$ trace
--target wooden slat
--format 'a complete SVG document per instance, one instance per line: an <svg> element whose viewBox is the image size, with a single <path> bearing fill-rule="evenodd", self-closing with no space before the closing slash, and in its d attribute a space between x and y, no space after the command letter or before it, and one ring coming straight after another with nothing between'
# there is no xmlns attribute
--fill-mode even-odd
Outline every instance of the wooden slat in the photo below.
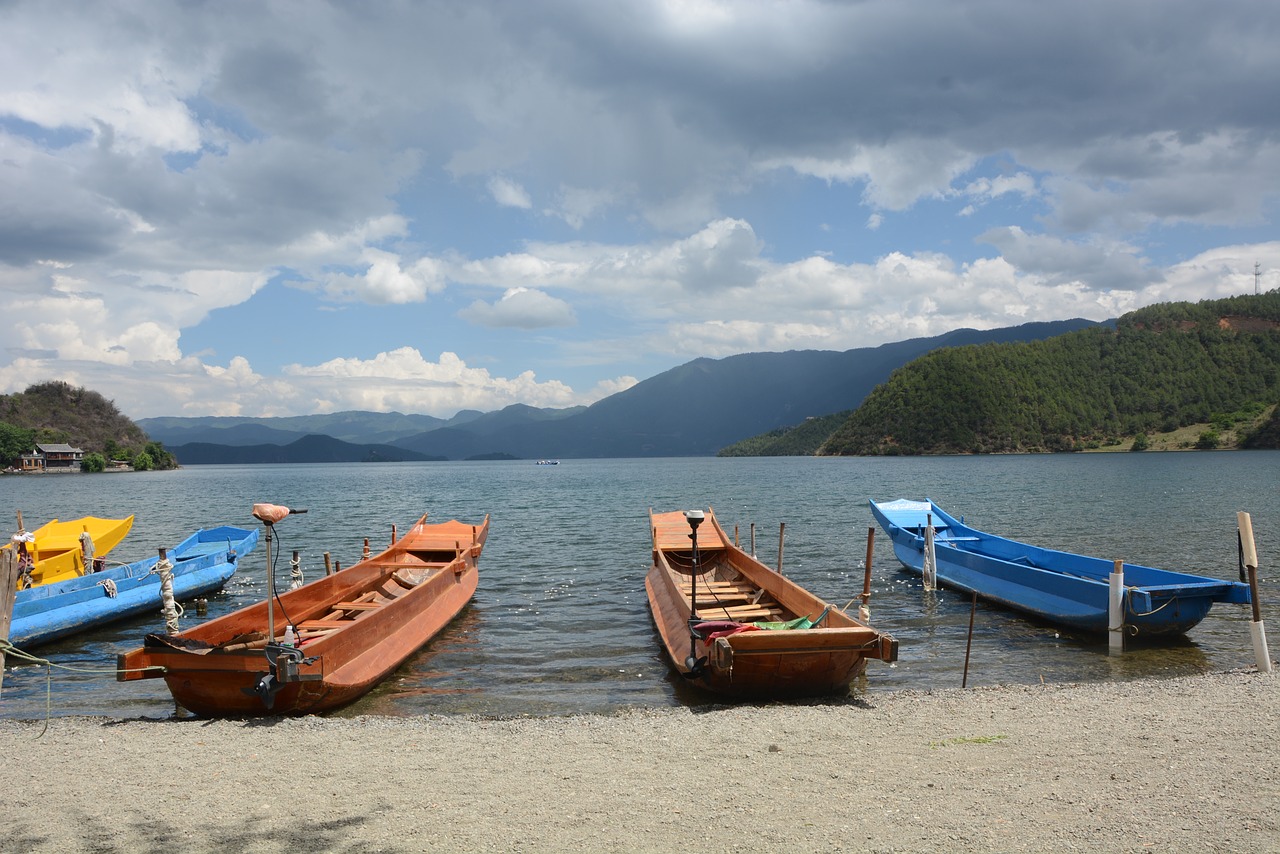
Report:
<svg viewBox="0 0 1280 854"><path fill-rule="evenodd" d="M335 610L351 611L358 610L373 610L382 607L381 603L375 602L358 602L353 601L349 602L343 602L337 603L334 607Z"/></svg>
<svg viewBox="0 0 1280 854"><path fill-rule="evenodd" d="M348 620L309 620L301 623L298 628L303 630L310 629L336 629L351 625L352 621Z"/></svg>

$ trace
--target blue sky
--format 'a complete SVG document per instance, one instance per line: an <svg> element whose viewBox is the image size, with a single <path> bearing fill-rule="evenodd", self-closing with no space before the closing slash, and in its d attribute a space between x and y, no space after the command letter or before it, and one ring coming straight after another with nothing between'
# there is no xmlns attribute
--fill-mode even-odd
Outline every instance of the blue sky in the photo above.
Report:
<svg viewBox="0 0 1280 854"><path fill-rule="evenodd" d="M56 378L103 393L127 415L284 415L357 409L451 415L461 409L587 404L691 359L757 351L856 348L949 331L1079 317L1102 320L1148 304L1250 293L1280 286L1279 194L1280 6L1243 0L1039 3L999 0L488 2L272 2L56 4L18 0L0 6L0 309L7 321L0 353L0 393Z"/></svg>

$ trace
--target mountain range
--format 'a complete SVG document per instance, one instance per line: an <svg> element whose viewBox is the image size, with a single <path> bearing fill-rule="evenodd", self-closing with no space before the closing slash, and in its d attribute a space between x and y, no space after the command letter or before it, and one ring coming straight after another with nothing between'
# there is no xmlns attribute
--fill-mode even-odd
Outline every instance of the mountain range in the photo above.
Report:
<svg viewBox="0 0 1280 854"><path fill-rule="evenodd" d="M275 418L209 417L163 417L139 419L137 424L185 463L276 462L319 462L395 458L387 446L414 453L414 459L461 459L487 457L562 458L709 456L742 439L855 408L898 367L939 348L988 343L1034 341L1101 324L1081 318L988 330L959 329L942 335L844 351L797 351L743 354L720 359L700 358L657 375L585 408L543 409L518 404L493 412L464 411L449 419L397 413L352 412ZM317 434L333 440L325 443L298 441Z"/></svg>

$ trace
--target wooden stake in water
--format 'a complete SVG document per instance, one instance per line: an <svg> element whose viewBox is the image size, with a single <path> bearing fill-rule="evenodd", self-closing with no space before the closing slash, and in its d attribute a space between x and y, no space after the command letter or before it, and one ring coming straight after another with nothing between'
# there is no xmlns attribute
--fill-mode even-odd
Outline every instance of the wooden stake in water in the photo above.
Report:
<svg viewBox="0 0 1280 854"><path fill-rule="evenodd" d="M925 540L922 571L924 590L929 591L936 590L937 585L936 574L936 558L934 538L934 531L930 514L926 518Z"/></svg>
<svg viewBox="0 0 1280 854"><path fill-rule="evenodd" d="M1124 597L1123 560L1115 560L1113 564L1113 570L1110 575L1108 620L1109 640L1109 654L1118 654L1123 652L1124 642Z"/></svg>
<svg viewBox="0 0 1280 854"><path fill-rule="evenodd" d="M0 550L0 640L7 641L9 636L13 608L16 597L19 570L17 553L12 549ZM2 686L5 654L0 646L0 686Z"/></svg>
<svg viewBox="0 0 1280 854"><path fill-rule="evenodd" d="M785 522L780 523L779 541L777 567L777 572L782 575L783 563L783 554L785 531Z"/></svg>
<svg viewBox="0 0 1280 854"><path fill-rule="evenodd" d="M173 568L167 557L167 548L161 547L158 551L158 559L155 570L160 574L161 585L162 614L166 623L166 633L171 634L177 634L179 630L178 615L173 589Z"/></svg>
<svg viewBox="0 0 1280 854"><path fill-rule="evenodd" d="M977 592L975 589L972 594L971 609L969 624L964 667L962 682L962 689L967 687L967 676L969 669L969 665L977 600Z"/></svg>
<svg viewBox="0 0 1280 854"><path fill-rule="evenodd" d="M866 623L870 619L869 602L871 592L872 564L875 527L868 527L867 544L864 566L864 582L859 609L859 618Z"/></svg>
<svg viewBox="0 0 1280 854"><path fill-rule="evenodd" d="M1260 672L1272 672L1274 668L1269 654L1262 617L1257 579L1258 558L1252 530L1250 514L1242 511L1237 513L1239 540L1242 552L1242 560L1247 571L1250 588L1252 607L1251 633L1257 667Z"/></svg>

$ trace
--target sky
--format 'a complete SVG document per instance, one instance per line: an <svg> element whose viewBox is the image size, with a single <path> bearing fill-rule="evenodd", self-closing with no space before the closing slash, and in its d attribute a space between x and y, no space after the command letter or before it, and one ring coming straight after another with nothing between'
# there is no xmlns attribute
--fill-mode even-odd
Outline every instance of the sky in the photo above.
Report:
<svg viewBox="0 0 1280 854"><path fill-rule="evenodd" d="M101 393L128 416L277 416L360 410L450 415L517 404L555 408L589 404L692 359L761 351L846 350L948 332L1080 317L1101 321L1156 302L1211 299L1280 287L1280 4L1245 0L1071 0L864 0L557 0L66 2L0 0L0 394L56 379Z"/></svg>

